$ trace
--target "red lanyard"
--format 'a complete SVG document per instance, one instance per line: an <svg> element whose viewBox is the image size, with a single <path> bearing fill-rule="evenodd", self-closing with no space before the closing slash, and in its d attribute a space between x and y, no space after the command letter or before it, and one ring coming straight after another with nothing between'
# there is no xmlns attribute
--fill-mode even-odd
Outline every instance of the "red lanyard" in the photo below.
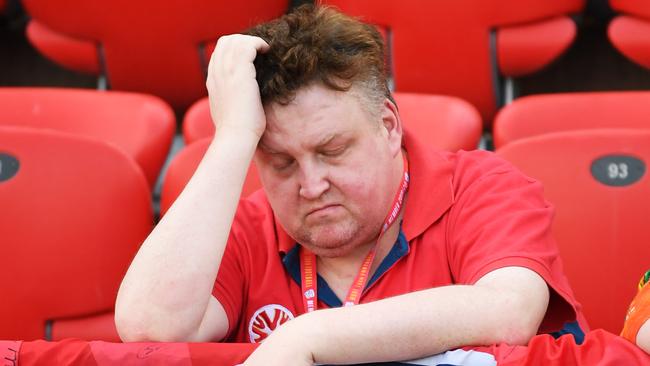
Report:
<svg viewBox="0 0 650 366"><path fill-rule="evenodd" d="M316 257L314 254L303 247L300 251L301 277L301 284L303 296L303 301L305 312L311 312L317 309L317 280ZM360 300L361 294L368 281L371 267L376 253L376 244L370 251L363 262L357 275L348 293L344 302L344 306L350 306L358 304ZM377 243L397 218L403 206L403 200L409 185L408 160L404 156L404 170L401 184L394 198L392 208L385 219L377 240Z"/></svg>

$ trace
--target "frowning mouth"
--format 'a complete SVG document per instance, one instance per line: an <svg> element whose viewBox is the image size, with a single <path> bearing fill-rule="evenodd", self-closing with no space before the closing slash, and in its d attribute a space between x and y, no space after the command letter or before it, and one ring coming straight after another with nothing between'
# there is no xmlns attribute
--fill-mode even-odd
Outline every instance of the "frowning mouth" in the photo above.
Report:
<svg viewBox="0 0 650 366"><path fill-rule="evenodd" d="M330 205L326 205L320 206L316 208L311 209L306 215L306 216L319 215L326 215L335 211L342 206L338 204L328 204Z"/></svg>

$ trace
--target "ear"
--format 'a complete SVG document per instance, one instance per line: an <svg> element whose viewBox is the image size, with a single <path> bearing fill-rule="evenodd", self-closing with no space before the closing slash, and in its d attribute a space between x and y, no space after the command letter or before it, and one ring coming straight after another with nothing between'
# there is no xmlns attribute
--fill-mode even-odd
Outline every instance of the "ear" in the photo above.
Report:
<svg viewBox="0 0 650 366"><path fill-rule="evenodd" d="M394 157L401 152L403 131L402 124L397 107L389 98L385 98L383 103L381 117L383 126L386 130L390 149Z"/></svg>

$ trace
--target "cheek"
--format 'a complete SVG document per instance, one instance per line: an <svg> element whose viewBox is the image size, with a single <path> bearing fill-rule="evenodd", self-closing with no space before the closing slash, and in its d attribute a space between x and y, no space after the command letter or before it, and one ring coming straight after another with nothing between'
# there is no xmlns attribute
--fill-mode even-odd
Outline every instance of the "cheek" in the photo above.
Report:
<svg viewBox="0 0 650 366"><path fill-rule="evenodd" d="M284 220L291 217L290 213L296 212L298 195L297 188L292 180L278 177L274 174L268 171L260 171L260 178L264 187L267 197L271 206L278 217ZM279 212L283 215L278 215Z"/></svg>
<svg viewBox="0 0 650 366"><path fill-rule="evenodd" d="M362 215L370 217L385 216L388 210L395 193L393 188L394 184L394 171L391 169L392 165L391 157L385 146L381 145L372 149L364 150L366 153L347 169L345 176L337 176L340 189L345 195L348 200L358 205L358 208L362 211Z"/></svg>
<svg viewBox="0 0 650 366"><path fill-rule="evenodd" d="M376 199L382 195L381 193L384 189L384 181L383 172L375 166L367 166L371 164L362 164L362 165L337 173L333 175L331 181L338 191L344 196L346 201L352 205L359 206L366 208L375 209L380 202Z"/></svg>

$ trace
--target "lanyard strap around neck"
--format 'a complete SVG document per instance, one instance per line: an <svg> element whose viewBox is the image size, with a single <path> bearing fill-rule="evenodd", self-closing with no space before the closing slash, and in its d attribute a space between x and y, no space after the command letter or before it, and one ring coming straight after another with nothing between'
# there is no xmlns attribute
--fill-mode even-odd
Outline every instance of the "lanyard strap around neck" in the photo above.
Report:
<svg viewBox="0 0 650 366"><path fill-rule="evenodd" d="M376 243L372 248L362 263L358 273L349 290L344 302L344 306L350 306L358 304L362 293L368 281L372 265L376 252L377 243L396 220L403 206L403 200L409 185L408 161L404 155L404 169L400 186L394 198L392 207L385 219L381 229ZM306 312L311 312L317 309L317 277L316 258L315 254L302 247L300 251L301 277L301 285L303 297L303 304Z"/></svg>

